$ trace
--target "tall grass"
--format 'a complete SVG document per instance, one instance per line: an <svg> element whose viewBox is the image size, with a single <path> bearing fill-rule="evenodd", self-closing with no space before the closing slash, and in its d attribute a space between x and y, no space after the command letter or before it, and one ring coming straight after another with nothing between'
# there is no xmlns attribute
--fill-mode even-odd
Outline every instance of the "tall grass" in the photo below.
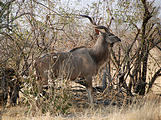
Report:
<svg viewBox="0 0 161 120"><path fill-rule="evenodd" d="M46 112L45 114L41 114L33 115L31 113L29 114L26 113L27 108L18 106L17 107L13 107L9 109L3 114L2 119L3 120L48 120L161 120L161 97L153 94L149 94L144 97L140 98L134 97L136 98L132 98L135 99L133 103L131 105L125 106L120 108L120 107L109 105L111 106L98 106L94 108L79 108L75 106L71 106L70 109L69 113L65 115L63 114L59 114L55 115L50 113L51 112Z"/></svg>

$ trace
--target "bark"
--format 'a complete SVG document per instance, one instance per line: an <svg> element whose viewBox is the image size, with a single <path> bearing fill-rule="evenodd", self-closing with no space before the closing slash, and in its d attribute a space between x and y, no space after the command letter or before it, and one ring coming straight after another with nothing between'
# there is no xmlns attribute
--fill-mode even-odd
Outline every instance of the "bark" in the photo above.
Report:
<svg viewBox="0 0 161 120"><path fill-rule="evenodd" d="M149 86L147 92L148 93L152 87L154 83L157 78L157 77L161 76L161 67L153 76L150 82L149 81Z"/></svg>
<svg viewBox="0 0 161 120"><path fill-rule="evenodd" d="M145 93L146 82L147 72L147 67L148 59L149 51L148 49L149 45L148 45L149 43L147 38L146 37L146 26L149 20L152 16L152 15L149 11L148 9L146 0L142 0L142 1L144 8L144 14L142 28L142 45L141 58L143 62L142 65L143 63L141 74L141 78L139 84L140 82L140 88L139 95L144 95Z"/></svg>

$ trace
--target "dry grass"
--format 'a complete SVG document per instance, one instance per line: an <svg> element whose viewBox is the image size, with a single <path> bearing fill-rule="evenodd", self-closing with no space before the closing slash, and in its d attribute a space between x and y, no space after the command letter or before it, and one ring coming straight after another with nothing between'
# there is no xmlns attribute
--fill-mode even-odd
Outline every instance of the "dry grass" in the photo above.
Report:
<svg viewBox="0 0 161 120"><path fill-rule="evenodd" d="M2 120L161 120L161 97L157 95L155 95L151 93L142 98L135 98L137 101L137 103L135 103L129 106L125 106L121 108L119 108L115 106L109 106L105 107L101 106L97 106L96 108L81 108L75 107L73 106L70 111L71 113L67 115L57 115L53 116L48 113L47 113L44 115L40 115L32 116L32 114L28 114L26 111L28 110L24 107L16 106L18 107L7 108L4 112L2 118Z"/></svg>

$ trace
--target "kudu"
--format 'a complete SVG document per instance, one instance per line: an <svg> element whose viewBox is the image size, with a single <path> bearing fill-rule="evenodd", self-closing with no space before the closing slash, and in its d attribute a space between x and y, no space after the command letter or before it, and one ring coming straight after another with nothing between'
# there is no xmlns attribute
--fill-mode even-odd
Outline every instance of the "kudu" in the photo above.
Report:
<svg viewBox="0 0 161 120"><path fill-rule="evenodd" d="M86 89L88 93L88 98L91 104L92 102L93 104L92 87L92 76L96 75L100 67L105 63L108 58L110 45L115 43L116 42L121 41L118 37L111 33L110 32L108 28L104 26L97 26L93 21L91 17L84 15L80 16L88 18L93 25L95 29L96 30L100 32L102 34L100 39L97 39L97 41L93 47L89 48L83 47L75 48L68 52L53 53L49 54L46 55L36 60L35 64L36 72L39 82L40 86L49 84L48 83L48 72L49 68L52 68L52 72L56 78L59 74L65 74L70 80L74 80L79 77L80 78L85 78L86 85Z"/></svg>

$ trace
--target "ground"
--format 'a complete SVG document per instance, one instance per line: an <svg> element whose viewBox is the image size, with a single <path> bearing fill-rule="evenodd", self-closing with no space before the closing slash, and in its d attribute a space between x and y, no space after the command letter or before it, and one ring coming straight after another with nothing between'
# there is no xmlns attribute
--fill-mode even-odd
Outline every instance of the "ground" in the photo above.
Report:
<svg viewBox="0 0 161 120"><path fill-rule="evenodd" d="M120 101L122 100L117 98L117 94L115 98L113 96L113 99L115 99L113 103L111 101L105 102L105 98L107 101L107 96L106 98L105 96L101 98L100 95L102 93L97 92L97 94L95 91L95 98L96 96L98 97L94 99L98 101L99 101L93 108L89 107L88 104L87 96L86 92L84 88L75 88L75 87L71 89L74 97L72 100L72 105L70 109L68 114L51 114L48 112L44 114L31 112L28 108L21 104L14 107L9 106L2 111L1 112L0 120L32 120L76 120L74 119L83 120L118 120L122 119L123 120L161 120L161 96L157 95L153 92L152 91L143 97L139 96L135 96L131 98L129 98L133 101L129 104L127 104L128 100L130 100L124 97L124 101ZM108 99L110 99L109 95ZM104 98L104 102L102 102L103 100ZM112 104L108 104L108 102L110 103ZM118 95L120 98L121 96ZM118 105L121 104L121 106Z"/></svg>

